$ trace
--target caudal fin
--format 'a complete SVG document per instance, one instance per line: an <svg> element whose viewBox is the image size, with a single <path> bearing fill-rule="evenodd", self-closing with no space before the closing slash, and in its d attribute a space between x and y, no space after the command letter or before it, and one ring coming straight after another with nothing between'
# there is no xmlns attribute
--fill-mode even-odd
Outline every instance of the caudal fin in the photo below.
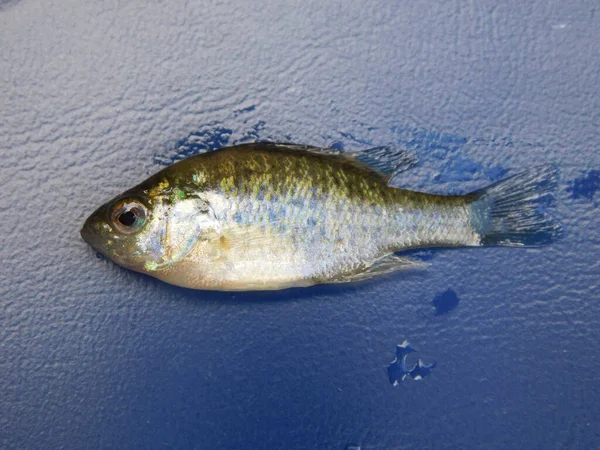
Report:
<svg viewBox="0 0 600 450"><path fill-rule="evenodd" d="M524 246L536 246L547 245L561 236L562 230L561 224L543 210L552 203L553 193L557 186L558 174L557 170L551 166L540 166L528 170L505 179L474 193L476 200L472 203L473 225L481 237L481 245Z"/></svg>

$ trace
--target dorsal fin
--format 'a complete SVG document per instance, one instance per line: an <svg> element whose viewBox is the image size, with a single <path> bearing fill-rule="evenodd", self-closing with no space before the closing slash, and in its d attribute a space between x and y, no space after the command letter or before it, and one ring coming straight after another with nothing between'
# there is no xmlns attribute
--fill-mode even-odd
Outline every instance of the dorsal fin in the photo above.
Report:
<svg viewBox="0 0 600 450"><path fill-rule="evenodd" d="M411 168L417 164L418 160L415 154L407 150L397 147L385 146L375 147L363 150L357 150L343 151L331 148L323 148L304 145L281 143L277 143L273 146L298 151L304 151L318 154L343 157L363 164L374 170L380 174L388 181L396 175Z"/></svg>
<svg viewBox="0 0 600 450"><path fill-rule="evenodd" d="M407 170L415 166L418 162L416 155L409 151L398 147L380 146L358 151L353 151L346 154L352 156L359 161L369 166L387 176L388 180L397 174Z"/></svg>

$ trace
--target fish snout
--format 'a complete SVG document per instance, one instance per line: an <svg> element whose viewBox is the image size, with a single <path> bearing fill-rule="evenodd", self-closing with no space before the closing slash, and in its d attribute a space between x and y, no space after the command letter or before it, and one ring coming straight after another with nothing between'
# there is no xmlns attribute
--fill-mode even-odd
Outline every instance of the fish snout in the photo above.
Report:
<svg viewBox="0 0 600 450"><path fill-rule="evenodd" d="M106 231L105 228L111 228L98 220L98 213L96 212L87 218L80 230L80 235L84 241L97 251L104 253L107 241Z"/></svg>

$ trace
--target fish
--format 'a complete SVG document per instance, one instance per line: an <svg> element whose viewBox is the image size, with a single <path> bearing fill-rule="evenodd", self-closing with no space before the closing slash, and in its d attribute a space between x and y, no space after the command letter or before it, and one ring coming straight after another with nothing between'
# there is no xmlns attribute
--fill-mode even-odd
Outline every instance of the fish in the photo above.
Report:
<svg viewBox="0 0 600 450"><path fill-rule="evenodd" d="M402 148L386 147L349 151L285 143L261 142L232 146L193 156L170 165L101 206L86 219L80 235L95 250L120 266L149 275L170 284L192 289L231 291L275 290L321 284L359 282L383 275L424 267L425 263L401 253L407 250L430 247L546 246L561 236L562 225L545 210L557 185L558 171L550 165L534 167L466 195L442 195L397 188L392 181L417 164L416 155Z"/></svg>

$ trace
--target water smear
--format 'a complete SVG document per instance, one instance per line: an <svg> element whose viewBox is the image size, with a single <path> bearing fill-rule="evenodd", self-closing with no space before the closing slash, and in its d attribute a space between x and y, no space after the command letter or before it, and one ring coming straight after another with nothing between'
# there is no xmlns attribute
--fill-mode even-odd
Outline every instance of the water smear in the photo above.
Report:
<svg viewBox="0 0 600 450"><path fill-rule="evenodd" d="M387 370L390 383L394 386L397 386L409 376L416 381L420 381L430 374L436 366L436 362L429 364L425 364L420 358L418 361L412 368L408 367L407 360L408 355L417 351L406 339L402 344L397 345L396 350L396 357L393 362L389 365Z"/></svg>
<svg viewBox="0 0 600 450"><path fill-rule="evenodd" d="M593 201L595 195L600 189L600 170L591 170L585 175L579 178L574 179L571 184L566 190L570 194L570 198L575 199L583 198L589 201Z"/></svg>
<svg viewBox="0 0 600 450"><path fill-rule="evenodd" d="M189 157L227 146L230 142L234 130L218 125L210 125L203 129L191 133L186 137L176 142L175 147L175 153L171 155L155 155L154 160L156 164L167 166Z"/></svg>
<svg viewBox="0 0 600 450"><path fill-rule="evenodd" d="M435 309L435 315L439 315L447 313L457 307L460 301L460 300L455 291L451 289L447 289L447 290L435 296L431 303Z"/></svg>

